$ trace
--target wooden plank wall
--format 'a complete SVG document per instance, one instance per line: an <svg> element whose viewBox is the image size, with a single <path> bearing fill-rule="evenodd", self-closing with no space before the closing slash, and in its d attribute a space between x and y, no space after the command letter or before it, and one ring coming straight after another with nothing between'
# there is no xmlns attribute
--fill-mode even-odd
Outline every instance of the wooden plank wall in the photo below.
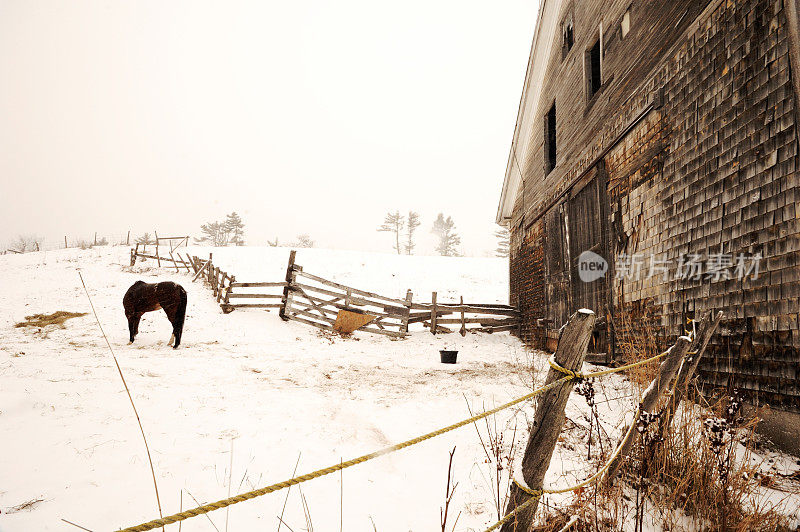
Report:
<svg viewBox="0 0 800 532"><path fill-rule="evenodd" d="M534 253L526 248L539 223L595 161L602 160L608 172L609 217L607 221L615 259L618 253L653 254L672 263L666 277L614 281L614 302L621 310L633 305L656 322L667 336L680 333L685 320L710 309L724 310L726 318L698 372L707 384L745 389L755 401L790 410L800 410L800 324L800 181L798 177L797 102L790 66L787 14L784 0L749 0L705 2L638 0L631 4L631 33L622 41L614 28L629 2L584 2L574 16L577 53L591 42L590 30L602 21L607 38L603 67L604 88L588 103L582 93L582 68L577 58L553 56L540 110L541 117L556 100L559 155L556 169L544 176L542 141L533 141L525 159L525 184L517 199L512 227L511 277L525 277L513 271L520 259ZM758 279L682 279L674 274L678 258L690 254L762 255ZM524 308L525 300L512 284L512 297ZM544 275L544 264L528 276Z"/></svg>

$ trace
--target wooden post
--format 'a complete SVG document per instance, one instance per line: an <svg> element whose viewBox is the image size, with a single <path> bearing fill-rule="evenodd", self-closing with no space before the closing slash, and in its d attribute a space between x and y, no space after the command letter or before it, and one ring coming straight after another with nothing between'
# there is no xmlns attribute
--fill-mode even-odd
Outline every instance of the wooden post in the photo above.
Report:
<svg viewBox="0 0 800 532"><path fill-rule="evenodd" d="M659 399L668 388L691 344L690 338L682 335L669 350L666 357L659 367L658 374L645 391L640 403L637 417L631 423L635 425L643 412L652 413ZM619 443L620 451L612 461L604 477L606 483L612 482L614 477L619 470L625 458L629 452L639 431L629 431L630 424L623 431L623 440Z"/></svg>
<svg viewBox="0 0 800 532"><path fill-rule="evenodd" d="M227 275L225 272L220 272L220 280L219 287L217 291L217 293L216 300L219 304L222 298L222 293L224 289L225 284L225 280Z"/></svg>
<svg viewBox="0 0 800 532"><path fill-rule="evenodd" d="M65 234L64 238L65 246L65 250L68 247L67 242L67 237Z"/></svg>
<svg viewBox="0 0 800 532"><path fill-rule="evenodd" d="M232 291L232 286L235 281L235 276L229 276L229 282L228 287L225 294L224 303L222 307L223 313L227 314L231 312L235 309L230 306L230 295Z"/></svg>
<svg viewBox="0 0 800 532"><path fill-rule="evenodd" d="M95 232L94 235L94 244L92 245L97 246L97 232Z"/></svg>
<svg viewBox="0 0 800 532"><path fill-rule="evenodd" d="M530 489L541 489L554 450L565 419L565 408L574 384L574 380L568 380L539 396L528 442L522 461L522 475L525 482ZM569 370L578 371L582 366L595 321L595 313L586 309L581 309L571 316L561 334L554 357L557 364ZM531 528L538 503L538 499L501 527L502 532L518 532L527 531ZM506 515L531 497L512 483ZM551 368L544 384L549 384L565 376L562 373Z"/></svg>
<svg viewBox="0 0 800 532"><path fill-rule="evenodd" d="M411 290L407 289L406 297L405 299L406 303L405 305L406 309L403 318L402 316L401 332L408 333L408 329L411 309L412 309L412 304L413 294Z"/></svg>
<svg viewBox="0 0 800 532"><path fill-rule="evenodd" d="M701 358L710 340L717 328L723 316L723 312L719 311L712 319L712 312L702 318L695 337L689 350L691 352L696 352L696 355L688 355L679 370L674 388L674 393L669 400L659 421L659 435L665 437L678 406L686 395L688 382L694 374Z"/></svg>
<svg viewBox="0 0 800 532"><path fill-rule="evenodd" d="M465 313L463 300L463 296L460 296L461 314L461 328L459 332L463 338L466 334L465 317Z"/></svg>
<svg viewBox="0 0 800 532"><path fill-rule="evenodd" d="M202 263L192 279L192 283L193 282L207 269L210 264L210 262L204 262L206 263Z"/></svg>
<svg viewBox="0 0 800 532"><path fill-rule="evenodd" d="M291 250L290 252L285 279L287 284L284 288L282 302L283 304L279 311L279 317L286 322L289 318L287 317L286 310L290 305L291 287L294 277L294 266L296 255L296 250Z"/></svg>
<svg viewBox="0 0 800 532"><path fill-rule="evenodd" d="M175 267L177 273L179 272L179 268L176 260L172 252L170 250L170 253L169 253Z"/></svg>
<svg viewBox="0 0 800 532"><path fill-rule="evenodd" d="M130 242L130 230L128 230L126 240L126 246L129 246Z"/></svg>
<svg viewBox="0 0 800 532"><path fill-rule="evenodd" d="M432 304L431 317L430 324L431 332L434 336L436 334L437 324L437 292L432 292Z"/></svg>

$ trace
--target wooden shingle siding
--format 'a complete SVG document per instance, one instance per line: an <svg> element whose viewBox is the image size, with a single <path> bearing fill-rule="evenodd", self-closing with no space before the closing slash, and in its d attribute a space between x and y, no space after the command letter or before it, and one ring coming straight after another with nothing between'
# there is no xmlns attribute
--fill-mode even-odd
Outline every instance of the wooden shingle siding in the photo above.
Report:
<svg viewBox="0 0 800 532"><path fill-rule="evenodd" d="M522 308L527 340L546 339L575 306L594 300L575 284L575 263L561 266L557 259L574 261L583 249L604 250L610 263L621 253L657 256L671 264L666 276L634 279L609 279L610 294L596 301L598 315L633 308L652 317L665 335L679 335L687 318L712 309L724 310L727 319L700 366L701 379L716 386L737 386L750 392L753 400L800 412L800 322L800 174L798 167L797 96L790 66L790 41L784 0L660 0L588 1L565 3L563 13L572 17L575 44L562 60L561 42L553 46L537 112L539 125L554 101L556 110L558 158L556 167L545 176L543 127L534 128L526 154L519 154L524 180L517 195L512 219L511 300ZM676 263L683 254L762 255L758 279L683 279L676 277ZM602 214L601 232L573 224L573 249L563 257L554 253L561 249L554 240L565 237L562 213L576 191L599 168L603 171L601 205L597 211L573 202L571 216ZM603 85L588 102L585 94L584 59L587 48L594 44L601 23L603 30ZM621 39L619 23L630 5L630 33Z"/></svg>

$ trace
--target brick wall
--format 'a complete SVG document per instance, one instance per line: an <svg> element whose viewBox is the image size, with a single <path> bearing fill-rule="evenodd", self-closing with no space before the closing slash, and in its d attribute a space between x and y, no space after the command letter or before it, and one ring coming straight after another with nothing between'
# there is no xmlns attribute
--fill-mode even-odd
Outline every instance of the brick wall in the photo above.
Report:
<svg viewBox="0 0 800 532"><path fill-rule="evenodd" d="M537 320L544 318L545 301L544 278L545 271L544 256L544 220L534 224L526 231L513 231L512 235L509 265L510 269L510 304L517 307L521 311L522 319L521 337L528 343L537 347L545 346L544 330L537 326Z"/></svg>

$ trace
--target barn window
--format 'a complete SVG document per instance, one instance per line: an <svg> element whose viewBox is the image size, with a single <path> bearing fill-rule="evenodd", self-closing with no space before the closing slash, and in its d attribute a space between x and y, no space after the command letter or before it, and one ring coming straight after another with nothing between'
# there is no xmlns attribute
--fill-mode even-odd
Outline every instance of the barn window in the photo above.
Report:
<svg viewBox="0 0 800 532"><path fill-rule="evenodd" d="M600 90L602 83L602 40L599 36L595 43L587 50L585 58L585 68L586 84L587 100L589 100Z"/></svg>
<svg viewBox="0 0 800 532"><path fill-rule="evenodd" d="M621 33L621 37L624 39L630 31L630 6L623 16L620 27Z"/></svg>
<svg viewBox="0 0 800 532"><path fill-rule="evenodd" d="M556 164L556 111L555 104L554 102L544 119L544 134L545 172L546 175L555 168Z"/></svg>
<svg viewBox="0 0 800 532"><path fill-rule="evenodd" d="M574 44L574 29L573 24L572 17L570 14L562 23L562 59L566 56L573 46Z"/></svg>

